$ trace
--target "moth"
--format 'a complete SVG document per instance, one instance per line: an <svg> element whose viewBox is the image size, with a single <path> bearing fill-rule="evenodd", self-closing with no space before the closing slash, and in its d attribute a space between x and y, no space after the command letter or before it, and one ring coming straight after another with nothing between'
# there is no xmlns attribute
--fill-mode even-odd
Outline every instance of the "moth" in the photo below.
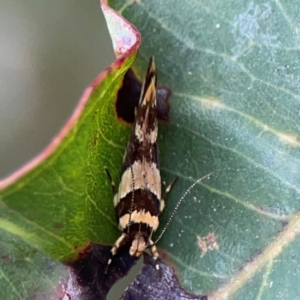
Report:
<svg viewBox="0 0 300 300"><path fill-rule="evenodd" d="M121 236L117 239L111 250L111 257L108 261L105 273L112 261L113 257L121 246L125 245L129 245L129 252L131 256L139 257L148 247L155 261L159 256L155 243L161 238L174 216L180 204L192 188L203 179L209 176L211 173L195 181L185 192L178 202L166 225L154 244L152 236L159 226L159 217L164 208L165 203L161 196L161 180L159 160L159 154L157 141L158 131L156 85L156 70L153 56L149 62L138 105L135 111L135 118L131 134L124 157L119 187L116 193L114 183L107 169L106 171L112 185L114 194L114 205L119 228L122 232ZM165 195L169 193L177 178L175 178L167 188ZM157 263L155 268L160 269Z"/></svg>
<svg viewBox="0 0 300 300"><path fill-rule="evenodd" d="M108 266L111 262L113 257L122 245L129 244L129 254L138 258L146 248L149 248L153 258L156 260L159 256L155 245L152 240L152 235L157 229L159 225L159 217L164 207L164 201L161 197L161 180L158 153L157 137L158 133L157 109L156 86L156 70L153 56L149 62L138 105L135 111L135 119L130 138L127 147L123 162L122 173L118 190L114 196L113 200L119 228L123 233L117 240L111 250L112 257L108 260Z"/></svg>

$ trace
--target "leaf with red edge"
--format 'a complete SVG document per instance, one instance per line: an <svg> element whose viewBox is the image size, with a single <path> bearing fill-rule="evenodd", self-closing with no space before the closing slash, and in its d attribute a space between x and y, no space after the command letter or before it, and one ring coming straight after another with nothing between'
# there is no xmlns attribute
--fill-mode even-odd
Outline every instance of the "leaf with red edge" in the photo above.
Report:
<svg viewBox="0 0 300 300"><path fill-rule="evenodd" d="M111 188L103 167L108 167L114 178L118 178L123 155L130 129L127 125L118 121L115 112L115 99L124 75L134 60L140 43L140 35L135 28L103 3L102 8L105 14L111 34L117 57L116 61L97 77L85 91L76 108L66 124L48 146L38 156L7 178L0 181L0 210L1 250L2 258L0 265L2 272L0 284L1 296L7 299L25 299L30 295L46 290L47 282L55 290L53 281L57 280L61 266L53 261L53 270L43 277L41 273L47 269L46 255L53 259L64 262L78 258L81 251L86 248L91 241L102 244L112 244L119 234L113 208ZM32 264L33 272L29 268Z"/></svg>

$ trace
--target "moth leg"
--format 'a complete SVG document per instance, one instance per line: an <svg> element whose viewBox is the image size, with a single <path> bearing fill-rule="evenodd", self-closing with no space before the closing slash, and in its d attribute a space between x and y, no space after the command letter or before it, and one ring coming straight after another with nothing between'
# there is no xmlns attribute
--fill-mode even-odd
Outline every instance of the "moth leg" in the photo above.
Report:
<svg viewBox="0 0 300 300"><path fill-rule="evenodd" d="M112 248L111 249L111 258L109 258L104 274L108 274L107 273L108 268L112 261L113 257L114 256L115 256L118 250L122 244L126 237L126 235L124 232L116 241Z"/></svg>
<svg viewBox="0 0 300 300"><path fill-rule="evenodd" d="M150 238L149 245L150 251L152 256L155 261L156 261L159 256L156 245L154 243ZM157 262L156 263L156 269L159 270L159 266Z"/></svg>
<svg viewBox="0 0 300 300"><path fill-rule="evenodd" d="M167 187L165 190L163 199L160 200L160 212L162 212L165 206L165 202L164 199L166 199L168 195L171 191L173 187L178 179L177 175Z"/></svg>
<svg viewBox="0 0 300 300"><path fill-rule="evenodd" d="M165 206L165 202L164 199L160 199L160 212L162 212Z"/></svg>
<svg viewBox="0 0 300 300"><path fill-rule="evenodd" d="M177 175L167 187L165 190L165 194L164 196L166 199L166 197L170 192L178 179Z"/></svg>
<svg viewBox="0 0 300 300"><path fill-rule="evenodd" d="M115 183L112 178L111 174L110 174L108 169L106 167L104 168L110 182L114 196L116 193L116 188Z"/></svg>

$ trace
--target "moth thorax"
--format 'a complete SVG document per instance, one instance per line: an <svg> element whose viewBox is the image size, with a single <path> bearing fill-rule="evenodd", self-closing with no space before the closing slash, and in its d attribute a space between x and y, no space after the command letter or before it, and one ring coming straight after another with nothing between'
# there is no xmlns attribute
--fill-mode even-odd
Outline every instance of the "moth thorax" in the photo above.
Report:
<svg viewBox="0 0 300 300"><path fill-rule="evenodd" d="M137 234L133 240L130 248L129 253L132 257L133 256L139 257L143 252L146 248L147 247L147 243L142 235L138 234Z"/></svg>

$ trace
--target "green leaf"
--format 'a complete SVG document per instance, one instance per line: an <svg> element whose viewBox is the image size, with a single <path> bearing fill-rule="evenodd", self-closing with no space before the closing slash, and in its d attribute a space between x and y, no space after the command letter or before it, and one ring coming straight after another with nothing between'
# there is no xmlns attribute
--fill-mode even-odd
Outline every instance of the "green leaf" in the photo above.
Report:
<svg viewBox="0 0 300 300"><path fill-rule="evenodd" d="M66 278L67 275L66 268L61 264L52 260L44 254L41 253L29 246L22 240L13 236L5 230L0 229L1 236L0 247L1 258L0 267L0 277L1 299L33 299L31 300L51 299L56 300L63 295L62 290L62 286L58 282L63 282L62 278Z"/></svg>
<svg viewBox="0 0 300 300"><path fill-rule="evenodd" d="M104 4L102 5L111 33L117 57L116 61L96 78L85 91L78 105L68 121L58 134L42 153L15 173L0 182L0 230L1 238L0 283L1 299L27 299L45 294L49 295L48 290L55 294L56 284L58 287L58 274L62 274L64 270L61 265L51 259L66 262L77 259L82 250L92 242L103 244L113 244L119 235L113 205L113 197L110 183L104 170L105 165L117 181L121 169L122 159L130 132L130 127L117 120L114 108L116 96L124 75L134 60L140 43L139 33L129 24ZM48 267L52 264L53 268Z"/></svg>
<svg viewBox="0 0 300 300"><path fill-rule="evenodd" d="M184 286L194 293L210 293L210 299L298 299L300 294L299 278L300 188L300 168L299 115L300 111L299 26L299 17L300 10L298 1L172 1L125 1L114 0L109 3L140 30L143 39L139 57L134 66L138 73L142 74L149 56L154 54L158 71L158 83L172 89L170 124L161 125L159 135L162 175L167 184L177 175L179 179L166 203L166 210L162 217L161 230L168 219L179 198L195 180L211 172L212 176L199 184L188 196L178 210L176 216L159 244L177 268Z"/></svg>

